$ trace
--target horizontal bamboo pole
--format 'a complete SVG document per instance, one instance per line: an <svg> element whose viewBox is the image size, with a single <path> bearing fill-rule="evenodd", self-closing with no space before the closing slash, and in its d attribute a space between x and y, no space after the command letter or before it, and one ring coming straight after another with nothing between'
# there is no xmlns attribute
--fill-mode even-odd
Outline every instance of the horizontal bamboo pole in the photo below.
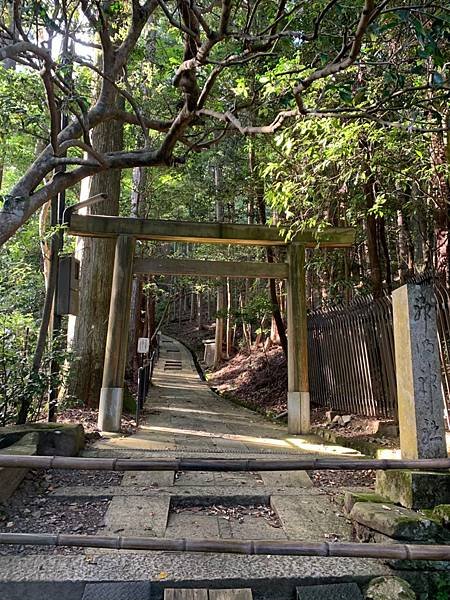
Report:
<svg viewBox="0 0 450 600"><path fill-rule="evenodd" d="M365 543L338 543L318 542L258 540L238 540L196 539L174 539L139 537L26 533L0 533L0 544L91 547L117 549L158 551L202 552L228 553L250 555L282 555L332 557L349 557L418 560L450 560L450 545L381 544Z"/></svg>
<svg viewBox="0 0 450 600"><path fill-rule="evenodd" d="M146 459L116 458L88 458L53 456L0 455L0 467L47 469L97 470L116 471L213 471L217 472L230 471L280 471L303 470L385 470L400 469L433 471L450 470L450 458L404 460L382 459L311 458L293 459L279 459L241 458L232 459L212 458L150 458Z"/></svg>

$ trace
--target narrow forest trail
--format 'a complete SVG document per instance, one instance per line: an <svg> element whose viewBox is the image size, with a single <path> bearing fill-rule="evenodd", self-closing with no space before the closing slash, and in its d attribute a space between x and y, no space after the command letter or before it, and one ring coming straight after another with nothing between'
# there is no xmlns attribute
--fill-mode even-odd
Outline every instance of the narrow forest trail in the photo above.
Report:
<svg viewBox="0 0 450 600"><path fill-rule="evenodd" d="M64 502L85 499L109 499L99 534L169 538L262 539L276 540L347 541L352 539L351 525L324 489L315 487L305 471L284 472L224 473L162 471L158 472L128 472L105 486L82 482L55 489L51 494ZM85 456L157 457L192 456L250 457L265 455L300 455L319 456L356 455L354 450L323 443L317 436L290 436L284 427L271 423L261 416L219 397L200 379L190 354L182 344L164 335L143 418L136 434L127 437L110 433L84 452ZM291 598L295 587L300 583L363 579L386 573L390 569L379 560L363 559L280 556L246 556L229 554L131 551L89 548L70 555L55 554L0 557L0 573L8 573L8 582L37 582L46 589L47 582L100 582L111 581L146 582L151 588L151 599L162 599L163 589L173 587L252 587L256 600ZM63 597L84 600L86 585ZM96 599L103 600L100 589L95 586ZM148 596L135 593L134 600Z"/></svg>
<svg viewBox="0 0 450 600"><path fill-rule="evenodd" d="M259 414L231 402L215 394L199 376L190 353L181 343L167 336L163 336L161 345L160 358L154 370L153 382L146 405L146 410L137 434L128 437L108 435L96 444L96 450L113 450L160 451L178 454L192 453L204 455L221 453L230 454L303 454L322 456L355 455L355 450L325 443L320 437L312 435L289 435L285 426L274 424Z"/></svg>

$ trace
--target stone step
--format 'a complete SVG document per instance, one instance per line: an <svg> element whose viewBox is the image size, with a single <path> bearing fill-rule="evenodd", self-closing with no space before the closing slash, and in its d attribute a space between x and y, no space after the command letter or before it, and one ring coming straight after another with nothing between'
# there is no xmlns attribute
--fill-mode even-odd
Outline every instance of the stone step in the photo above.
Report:
<svg viewBox="0 0 450 600"><path fill-rule="evenodd" d="M336 584L317 585L297 587L297 600L363 600L363 597L357 583L340 583Z"/></svg>
<svg viewBox="0 0 450 600"><path fill-rule="evenodd" d="M150 582L103 582L99 583L87 583L81 600L150 600L151 596L150 589Z"/></svg>
<svg viewBox="0 0 450 600"><path fill-rule="evenodd" d="M357 524L371 530L393 539L409 541L426 542L431 540L441 542L450 540L450 536L447 530L434 520L427 518L423 515L406 508L391 504L383 504L376 502L356 502L350 513L350 519ZM363 534L363 531L357 532Z"/></svg>
<svg viewBox="0 0 450 600"><path fill-rule="evenodd" d="M132 535L139 531L141 535L151 537L163 537L165 532L166 528L170 505L170 496L166 495L157 497L133 496L114 496L111 501L105 516L105 528L101 531L106 535L110 535L119 534L123 536Z"/></svg>

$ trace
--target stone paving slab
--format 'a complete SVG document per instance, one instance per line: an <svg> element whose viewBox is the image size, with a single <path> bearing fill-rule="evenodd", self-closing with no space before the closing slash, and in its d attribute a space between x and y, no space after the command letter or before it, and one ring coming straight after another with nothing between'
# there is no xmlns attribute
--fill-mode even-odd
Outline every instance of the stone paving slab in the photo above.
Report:
<svg viewBox="0 0 450 600"><path fill-rule="evenodd" d="M209 590L209 600L252 600L253 597L251 589L247 589L233 590Z"/></svg>
<svg viewBox="0 0 450 600"><path fill-rule="evenodd" d="M359 588L355 583L344 583L340 584L318 585L297 588L297 600L363 600L363 597Z"/></svg>
<svg viewBox="0 0 450 600"><path fill-rule="evenodd" d="M85 588L82 600L150 600L151 597L150 582L102 582L100 583L88 583Z"/></svg>
<svg viewBox="0 0 450 600"><path fill-rule="evenodd" d="M330 457L332 453L322 453L312 452L307 454L303 454L294 449L283 449L263 448L256 450L248 450L244 452L230 449L225 452L211 446L206 450L199 448L192 448L183 452L180 448L176 449L162 450L155 449L151 450L144 450L137 448L125 448L115 447L113 452L109 449L94 447L83 451L83 457L110 457L113 455L122 458L177 458L181 457L204 458L235 458L243 457L247 459L273 456L277 460L281 457L286 457L286 459L313 459L322 458L326 456ZM356 459L361 459L368 458L358 454L348 454L343 453L343 455Z"/></svg>
<svg viewBox="0 0 450 600"><path fill-rule="evenodd" d="M260 475L265 486L274 488L278 486L281 488L291 487L298 488L307 488L309 489L313 487L313 483L308 475L305 471L262 471Z"/></svg>
<svg viewBox="0 0 450 600"><path fill-rule="evenodd" d="M164 596L164 600L208 600L208 590L204 589L180 589L169 589L165 590Z"/></svg>
<svg viewBox="0 0 450 600"><path fill-rule="evenodd" d="M337 505L333 504L327 496L316 496L313 501L310 496L290 496L272 495L271 500L271 505L283 523L283 527L290 539L304 540L331 541L336 537L340 541L352 541L352 530L350 522L339 511Z"/></svg>
<svg viewBox="0 0 450 600"><path fill-rule="evenodd" d="M85 589L85 583L82 581L52 581L14 581L0 582L0 596L1 600L81 600Z"/></svg>
<svg viewBox="0 0 450 600"><path fill-rule="evenodd" d="M170 505L170 496L166 495L158 496L114 496L111 501L105 516L105 527L99 533L107 535L117 534L126 535L131 535L131 532L141 532L137 535L142 535L152 537L164 537Z"/></svg>

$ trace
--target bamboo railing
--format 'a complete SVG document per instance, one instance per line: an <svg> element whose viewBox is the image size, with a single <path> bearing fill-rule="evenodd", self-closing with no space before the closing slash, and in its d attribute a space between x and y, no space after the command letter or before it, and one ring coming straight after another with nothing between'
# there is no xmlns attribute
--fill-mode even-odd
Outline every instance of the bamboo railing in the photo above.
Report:
<svg viewBox="0 0 450 600"><path fill-rule="evenodd" d="M156 551L200 552L227 553L249 555L283 555L298 556L343 557L412 560L450 560L450 545L386 544L362 543L349 543L307 542L292 540L287 541L257 540L175 539L158 538L60 534L22 533L0 533L0 544L90 547L116 549Z"/></svg>
<svg viewBox="0 0 450 600"><path fill-rule="evenodd" d="M450 458L430 459L362 459L328 458L276 459L244 458L231 459L213 458L150 458L146 459L114 458L89 458L50 456L0 455L0 467L13 468L93 470L122 471L211 471L219 472L226 471L281 471L304 470L312 471L317 470L386 470L401 469L425 471L431 470L435 471L450 470Z"/></svg>

